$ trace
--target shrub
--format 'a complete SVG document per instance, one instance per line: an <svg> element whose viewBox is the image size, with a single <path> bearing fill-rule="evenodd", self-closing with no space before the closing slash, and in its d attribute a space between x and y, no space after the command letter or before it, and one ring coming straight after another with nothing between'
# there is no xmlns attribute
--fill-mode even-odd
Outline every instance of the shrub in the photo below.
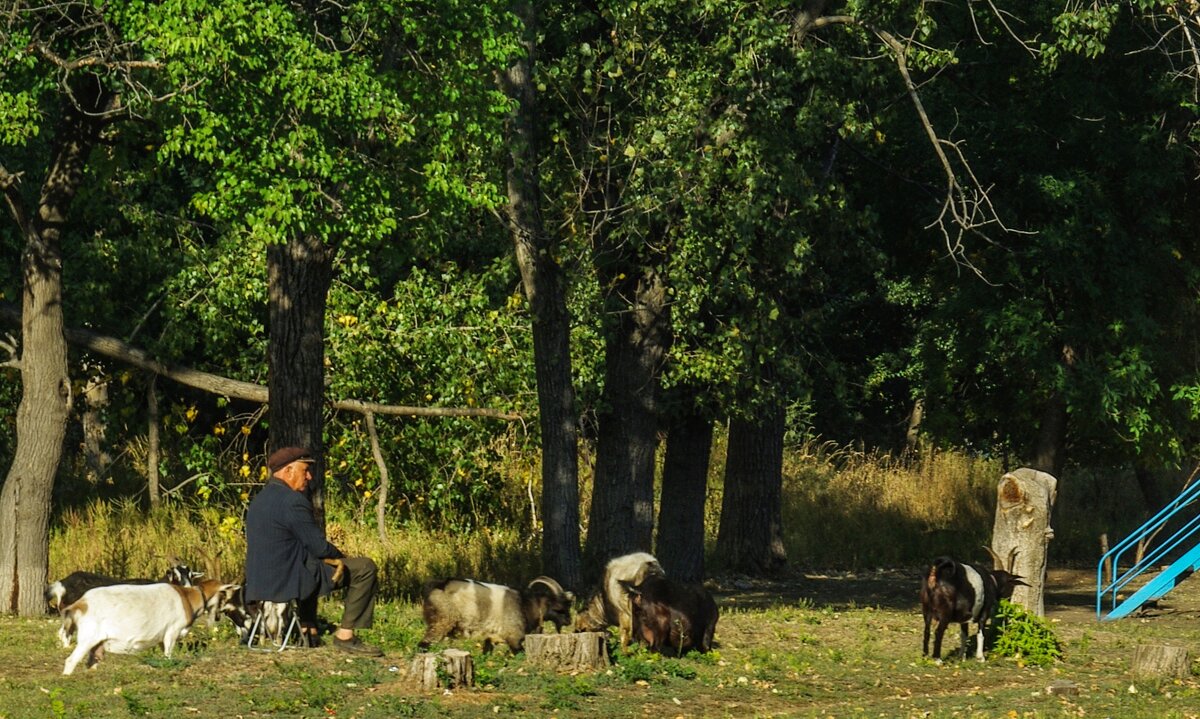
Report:
<svg viewBox="0 0 1200 719"><path fill-rule="evenodd" d="M1012 657L1025 664L1045 666L1062 659L1061 647L1053 631L1045 619L1030 613L1020 606L1006 600L1001 600L993 626L995 637L992 655Z"/></svg>

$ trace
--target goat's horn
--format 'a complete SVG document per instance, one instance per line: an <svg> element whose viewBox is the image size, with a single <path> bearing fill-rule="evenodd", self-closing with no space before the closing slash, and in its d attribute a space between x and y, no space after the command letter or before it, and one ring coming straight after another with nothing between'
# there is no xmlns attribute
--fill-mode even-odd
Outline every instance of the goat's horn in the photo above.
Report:
<svg viewBox="0 0 1200 719"><path fill-rule="evenodd" d="M1018 554L1018 549L1015 545L1010 551L1005 569L1011 573L1015 568L1016 559Z"/></svg>
<svg viewBox="0 0 1200 719"><path fill-rule="evenodd" d="M553 591L558 594L563 594L564 590L558 582L552 578L544 575L536 578L530 582L528 586L531 587L536 584L541 583L546 585Z"/></svg>
<svg viewBox="0 0 1200 719"><path fill-rule="evenodd" d="M993 569L1006 569L1003 561L990 545L984 545L984 548L991 557L993 561Z"/></svg>

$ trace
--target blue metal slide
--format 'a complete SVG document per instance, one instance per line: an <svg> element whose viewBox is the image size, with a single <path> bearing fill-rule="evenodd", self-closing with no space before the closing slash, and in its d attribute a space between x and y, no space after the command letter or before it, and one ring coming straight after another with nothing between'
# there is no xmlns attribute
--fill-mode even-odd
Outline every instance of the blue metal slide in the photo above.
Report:
<svg viewBox="0 0 1200 719"><path fill-rule="evenodd" d="M1200 496L1200 482L1184 489L1181 494L1140 527L1102 556L1097 567L1096 611L1098 620L1111 620L1127 616L1149 602L1163 596L1200 567L1200 537L1196 536L1200 529L1200 513L1195 513L1168 536L1147 549L1141 559L1126 569L1121 570L1121 562L1129 551L1136 549L1139 543L1163 531L1170 520L1183 518L1180 512L1194 503ZM1132 581L1148 572L1158 570L1157 574L1126 597L1122 597L1121 592L1128 589ZM1108 583L1105 582L1105 568L1111 566Z"/></svg>

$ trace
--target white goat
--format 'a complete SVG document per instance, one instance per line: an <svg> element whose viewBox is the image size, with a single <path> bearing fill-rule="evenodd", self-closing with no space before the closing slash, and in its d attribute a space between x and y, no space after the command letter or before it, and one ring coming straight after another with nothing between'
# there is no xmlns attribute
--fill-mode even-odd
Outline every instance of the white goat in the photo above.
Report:
<svg viewBox="0 0 1200 719"><path fill-rule="evenodd" d="M105 651L127 654L140 652L158 644L162 645L165 655L169 658L175 644L201 614L216 612L239 586L235 584L220 584L214 580L206 580L196 586L184 587L164 583L141 585L115 585L95 588L88 591L76 602L66 607L63 613L64 628L73 626L77 631L77 646L65 662L63 674L68 676L85 657L90 668Z"/></svg>

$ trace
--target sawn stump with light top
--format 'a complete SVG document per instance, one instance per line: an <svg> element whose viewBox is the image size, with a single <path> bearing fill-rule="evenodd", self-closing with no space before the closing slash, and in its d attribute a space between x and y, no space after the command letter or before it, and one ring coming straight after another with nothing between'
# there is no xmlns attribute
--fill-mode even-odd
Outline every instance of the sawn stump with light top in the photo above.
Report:
<svg viewBox="0 0 1200 719"><path fill-rule="evenodd" d="M413 658L409 672L409 678L423 690L430 691L442 688L474 687L473 661L470 653L459 649L446 649L439 653L419 653Z"/></svg>
<svg viewBox="0 0 1200 719"><path fill-rule="evenodd" d="M607 651L606 634L601 632L580 632L559 634L528 634L524 640L524 648L527 662L561 671L593 671L605 669L610 665Z"/></svg>

